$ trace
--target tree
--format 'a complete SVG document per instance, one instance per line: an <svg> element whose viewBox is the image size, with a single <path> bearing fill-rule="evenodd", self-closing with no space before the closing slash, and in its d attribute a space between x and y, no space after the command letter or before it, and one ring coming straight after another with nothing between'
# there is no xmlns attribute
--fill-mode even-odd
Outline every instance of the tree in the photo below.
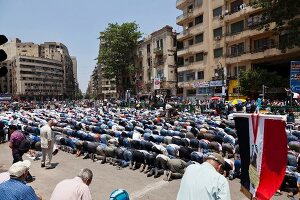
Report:
<svg viewBox="0 0 300 200"><path fill-rule="evenodd" d="M137 44L138 40L142 35L140 31L138 31L138 26L135 22L125 23L120 25L117 23L112 24L111 22L108 26L104 31L100 33L100 45L98 59L99 64L103 65L104 75L105 77L110 79L115 78L116 80L116 87L118 94L123 95L130 85L130 81L130 76L133 72L134 66L134 59L135 51Z"/></svg>
<svg viewBox="0 0 300 200"><path fill-rule="evenodd" d="M276 23L275 28L272 29L275 35L280 35L280 41L279 48L283 50L287 48L292 48L296 46L300 47L300 1L298 0L254 0L251 5L255 8L261 7L264 11L261 17L261 22L258 29L262 29L269 30L271 21Z"/></svg>
<svg viewBox="0 0 300 200"><path fill-rule="evenodd" d="M257 68L258 69L243 71L239 76L239 83L243 94L249 97L254 98L258 96L260 90L261 91L262 90L262 86L265 85L269 87L284 87L284 85L282 85L283 81L282 77L280 76L275 72L267 72L269 71L263 69Z"/></svg>

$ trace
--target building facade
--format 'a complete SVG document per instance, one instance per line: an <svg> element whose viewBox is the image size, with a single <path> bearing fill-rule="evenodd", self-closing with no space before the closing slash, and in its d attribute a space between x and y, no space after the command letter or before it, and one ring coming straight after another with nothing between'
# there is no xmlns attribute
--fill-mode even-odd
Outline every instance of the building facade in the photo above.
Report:
<svg viewBox="0 0 300 200"><path fill-rule="evenodd" d="M300 60L300 49L298 48L288 49L283 51L279 49L288 45L286 35L274 35L271 29L275 28L275 23L270 23L270 30L259 30L257 28L260 24L263 10L260 8L253 8L250 6L251 0L225 0L225 4L223 8L221 20L224 21L225 27L224 26L225 52L225 60L227 69L228 85L228 91L229 99L232 99L241 97L241 91L240 91L238 78L241 71L252 69L259 67L271 71L277 71L282 76L289 78L290 68L290 61L296 60ZM281 93L285 93L282 87Z"/></svg>
<svg viewBox="0 0 300 200"><path fill-rule="evenodd" d="M74 98L75 90L75 78L73 72L73 64L70 56L69 55L67 47L61 43L51 42L47 42L40 45L32 43L23 43L20 39L15 39L0 47L7 52L8 58L6 62L9 66L9 72L6 78L8 80L10 87L7 87L7 93L11 93L13 97L24 99L35 99L42 100L51 99Z"/></svg>
<svg viewBox="0 0 300 200"><path fill-rule="evenodd" d="M177 52L178 60L177 64L178 68L178 87L182 89L178 95L186 98L201 99L207 99L212 96L220 96L225 95L225 90L224 72L223 67L225 66L223 54L224 44L224 39L222 36L222 30L225 23L218 17L221 15L224 4L223 0L206 1L200 0L177 0L176 5L177 9L181 10L182 14L176 18L176 23L182 27L182 31L177 36Z"/></svg>
<svg viewBox="0 0 300 200"><path fill-rule="evenodd" d="M119 96L117 93L115 81L114 77L113 79L111 79L105 78L103 68L105 67L101 65L97 65L94 69L90 78L90 80L88 86L87 93L91 98L100 99L104 100L102 99L118 98Z"/></svg>
<svg viewBox="0 0 300 200"><path fill-rule="evenodd" d="M290 61L295 60L300 60L300 53L299 48L288 49L283 51L279 50L282 45L287 45L288 38L283 35L274 35L271 30L275 26L274 22L270 24L270 30L261 30L256 29L260 23L260 18L263 11L261 8L254 8L250 6L252 0L214 0L210 1L196 0L176 0L176 8L182 11L181 15L177 17L176 23L182 27L182 31L177 36L177 55L178 87L182 89L180 95L186 98L208 99L212 96L225 96L229 99L241 98L245 98L239 86L239 75L242 71L247 70L254 69L258 67L272 71L276 71L281 75L289 78Z"/></svg>
<svg viewBox="0 0 300 200"><path fill-rule="evenodd" d="M159 94L165 96L176 95L177 91L177 76L175 59L176 57L176 34L171 26L166 26L152 33L146 38L139 42L137 49L136 69L138 69L135 77L136 89L138 94Z"/></svg>

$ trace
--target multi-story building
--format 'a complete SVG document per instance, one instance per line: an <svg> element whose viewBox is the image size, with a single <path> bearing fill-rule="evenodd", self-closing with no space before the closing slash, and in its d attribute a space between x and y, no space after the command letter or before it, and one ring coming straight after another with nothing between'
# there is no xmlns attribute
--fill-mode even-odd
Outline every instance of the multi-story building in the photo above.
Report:
<svg viewBox="0 0 300 200"><path fill-rule="evenodd" d="M8 69L8 72L6 76L2 77L0 77L0 94L11 94L12 92L12 77L11 66L15 63L12 63L9 59L8 61L0 62L0 68L5 67Z"/></svg>
<svg viewBox="0 0 300 200"><path fill-rule="evenodd" d="M20 98L33 99L40 99L61 98L65 97L69 98L73 98L74 96L75 87L73 71L73 65L66 46L61 43L49 42L39 45L32 43L22 43L18 38L11 41L0 47L8 53L8 58L6 62L9 66L9 71L7 80L10 82L10 87L7 87L7 92L11 93L12 95Z"/></svg>
<svg viewBox="0 0 300 200"><path fill-rule="evenodd" d="M137 49L136 69L139 69L135 77L135 81L137 85L137 92L141 94L147 94L152 93L164 95L176 95L177 91L176 88L177 76L175 60L176 56L176 34L171 26L166 26L152 33L146 38L139 42ZM141 82L141 77L143 77L143 82Z"/></svg>
<svg viewBox="0 0 300 200"><path fill-rule="evenodd" d="M90 78L89 84L88 86L87 93L90 97L98 99L103 99L118 98L119 96L117 93L115 81L115 78L109 79L104 76L103 66L101 65L97 65L94 69Z"/></svg>
<svg viewBox="0 0 300 200"><path fill-rule="evenodd" d="M228 93L230 99L240 97L242 91L239 91L239 83L238 79L241 71L251 69L258 67L266 69L270 71L277 71L279 75L289 78L290 68L290 61L295 60L300 60L300 48L295 48L282 51L278 47L284 47L284 45L288 45L288 38L284 35L274 35L271 30L275 27L275 23L270 23L269 30L258 30L257 28L261 21L261 15L263 11L261 8L254 8L250 6L251 0L225 0L225 5L220 20L224 22L225 48L225 52L228 82ZM281 93L286 93L283 89ZM280 93L277 89L276 93Z"/></svg>
<svg viewBox="0 0 300 200"><path fill-rule="evenodd" d="M212 96L225 96L225 92L229 99L240 98L245 98L240 90L238 79L240 72L258 67L272 71L277 71L281 76L289 78L290 61L295 60L300 60L300 53L299 48L288 49L283 51L279 50L280 45L287 45L289 39L284 35L274 35L271 30L275 27L275 23L270 23L269 30L258 30L257 28L261 21L262 8L254 8L250 6L251 0L213 0L209 1L197 0L176 0L176 7L184 12L176 18L176 23L184 28L177 36L178 76L178 85L182 90L182 96L187 97L195 97L199 99L208 98ZM277 89L273 92L280 92Z"/></svg>
<svg viewBox="0 0 300 200"><path fill-rule="evenodd" d="M207 1L199 0L177 0L176 4L176 8L184 12L176 18L176 23L184 28L177 36L177 53L178 59L177 63L178 81L178 87L181 88L179 95L190 98L206 99L214 95L225 95L225 91L224 70L222 70L225 66L223 54L224 48L224 40L223 36L224 22L219 18L221 17L224 4L224 0L211 0Z"/></svg>

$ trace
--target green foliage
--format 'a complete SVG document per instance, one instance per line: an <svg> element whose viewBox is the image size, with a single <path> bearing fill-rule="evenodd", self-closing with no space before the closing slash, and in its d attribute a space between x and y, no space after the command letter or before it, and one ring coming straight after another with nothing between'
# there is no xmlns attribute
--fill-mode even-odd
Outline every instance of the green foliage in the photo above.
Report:
<svg viewBox="0 0 300 200"><path fill-rule="evenodd" d="M137 45L138 40L142 34L138 29L138 25L134 22L124 23L120 25L117 23L110 23L104 31L100 33L100 45L98 59L99 64L103 65L104 75L107 78L116 78L117 89L124 85L123 80L127 80L123 77L129 76L128 75L133 72L135 50Z"/></svg>
<svg viewBox="0 0 300 200"><path fill-rule="evenodd" d="M283 84L283 80L281 76L280 76L275 72L268 72L267 70L256 68L258 69L253 70L249 70L242 72L239 76L239 83L243 94L249 96L249 97L258 95L260 93L258 92L262 90L262 85L265 85L269 87L283 87L282 82Z"/></svg>
<svg viewBox="0 0 300 200"><path fill-rule="evenodd" d="M264 11L261 18L262 21L258 29L263 29L269 30L271 21L276 23L275 28L271 30L277 35L285 35L280 38L280 42L279 47L281 49L292 48L296 46L300 47L300 1L298 0L252 0L252 6L256 8L258 7L262 7Z"/></svg>

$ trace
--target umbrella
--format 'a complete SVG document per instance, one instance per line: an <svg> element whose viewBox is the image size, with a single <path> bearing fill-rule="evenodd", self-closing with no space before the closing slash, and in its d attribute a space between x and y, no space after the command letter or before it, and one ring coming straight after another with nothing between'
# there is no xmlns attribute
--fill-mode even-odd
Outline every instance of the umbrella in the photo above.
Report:
<svg viewBox="0 0 300 200"><path fill-rule="evenodd" d="M247 101L244 99L235 99L229 102L233 105L235 105L241 103L243 103Z"/></svg>
<svg viewBox="0 0 300 200"><path fill-rule="evenodd" d="M214 96L216 97L212 97L211 100L220 100L221 98L222 97Z"/></svg>

